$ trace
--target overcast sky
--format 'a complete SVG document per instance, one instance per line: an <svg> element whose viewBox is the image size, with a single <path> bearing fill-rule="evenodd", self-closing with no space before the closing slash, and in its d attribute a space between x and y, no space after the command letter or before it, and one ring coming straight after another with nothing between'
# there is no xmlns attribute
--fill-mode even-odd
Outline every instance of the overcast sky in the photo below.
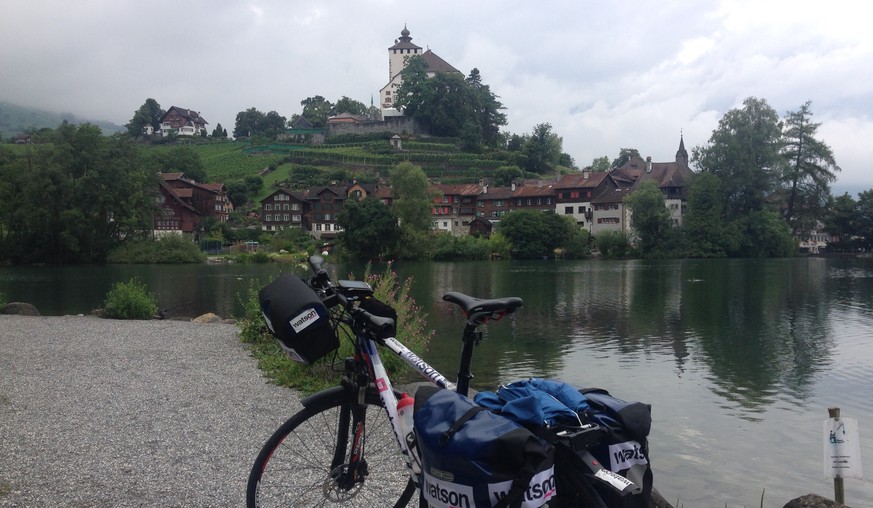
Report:
<svg viewBox="0 0 873 508"><path fill-rule="evenodd" d="M548 122L563 139L563 148L581 168L600 155L615 159L622 147L634 148L658 161L673 161L682 131L687 149L706 143L722 116L750 96L766 99L781 116L812 100L813 120L821 123L818 137L830 145L842 170L833 188L835 195L873 189L873 30L869 27L873 6L865 1L676 0L648 1L363 0L309 1L254 0L250 1L0 0L0 100L125 125L147 98L154 98L165 110L174 105L199 111L213 129L218 122L232 133L236 114L252 106L264 112L274 110L288 118L301 111L300 100L319 94L333 102L345 95L369 105L388 80L388 49L406 25L417 45L430 49L465 74L475 67L506 108L509 133L530 133L536 124Z"/></svg>

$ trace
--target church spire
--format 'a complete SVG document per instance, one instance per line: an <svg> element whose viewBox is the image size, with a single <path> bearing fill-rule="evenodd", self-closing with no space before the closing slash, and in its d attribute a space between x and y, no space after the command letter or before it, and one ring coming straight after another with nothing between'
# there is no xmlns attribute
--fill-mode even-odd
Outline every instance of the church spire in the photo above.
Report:
<svg viewBox="0 0 873 508"><path fill-rule="evenodd" d="M687 168L689 160L687 151L684 145L684 135L680 129L680 142L678 151L677 151L675 159L677 163L684 165Z"/></svg>

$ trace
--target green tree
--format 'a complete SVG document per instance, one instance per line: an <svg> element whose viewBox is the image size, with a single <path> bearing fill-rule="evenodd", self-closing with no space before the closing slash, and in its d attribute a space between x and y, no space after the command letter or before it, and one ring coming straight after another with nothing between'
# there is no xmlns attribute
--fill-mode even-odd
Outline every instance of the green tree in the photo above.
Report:
<svg viewBox="0 0 873 508"><path fill-rule="evenodd" d="M607 172L610 168L610 164L609 160L607 156L601 156L603 157L598 157L592 160L590 168L593 172Z"/></svg>
<svg viewBox="0 0 873 508"><path fill-rule="evenodd" d="M633 158L640 158L640 154L638 150L634 148L621 148L619 155L612 163L612 168L617 168L622 166L626 163Z"/></svg>
<svg viewBox="0 0 873 508"><path fill-rule="evenodd" d="M190 146L176 146L166 150L156 151L152 154L152 162L159 172L164 173L183 173L187 178L200 183L205 183L208 178L205 167L199 153Z"/></svg>
<svg viewBox="0 0 873 508"><path fill-rule="evenodd" d="M860 237L863 248L868 252L873 246L873 190L868 190L859 193L857 203L857 213L856 232Z"/></svg>
<svg viewBox="0 0 873 508"><path fill-rule="evenodd" d="M361 102L350 98L346 96L342 96L333 107L331 113L335 115L346 113L357 115L365 115L369 112L367 106Z"/></svg>
<svg viewBox="0 0 873 508"><path fill-rule="evenodd" d="M699 173L691 182L688 189L688 207L683 226L686 254L691 257L724 257L731 253L737 252L739 248L737 234L733 231L730 223L725 216L723 196L719 179L712 173Z"/></svg>
<svg viewBox="0 0 873 508"><path fill-rule="evenodd" d="M661 191L653 180L647 180L642 182L636 190L625 198L625 203L631 212L630 223L638 239L638 246L643 256L660 255L668 248L672 230L671 215Z"/></svg>
<svg viewBox="0 0 873 508"><path fill-rule="evenodd" d="M304 107L301 116L308 120L314 128L324 128L327 124L327 120L335 108L330 102L320 95L316 95L302 100L300 104Z"/></svg>
<svg viewBox="0 0 873 508"><path fill-rule="evenodd" d="M343 229L339 236L338 241L344 252L354 259L365 260L372 260L379 259L392 252L400 234L396 216L392 209L375 198L369 197L361 201L347 200L337 218L338 222Z"/></svg>
<svg viewBox="0 0 873 508"><path fill-rule="evenodd" d="M838 237L838 250L845 251L852 246L852 239L858 231L859 217L858 204L848 193L844 193L843 195L833 198L824 219L825 228L829 233Z"/></svg>
<svg viewBox="0 0 873 508"><path fill-rule="evenodd" d="M552 132L552 126L548 123L543 123L535 126L531 135L527 139L523 148L524 161L523 166L526 170L542 174L551 170L558 164L562 151L562 138Z"/></svg>
<svg viewBox="0 0 873 508"><path fill-rule="evenodd" d="M237 113L235 121L235 127L233 133L234 138L242 138L256 136L260 131L260 126L266 116L260 111L253 107L244 111Z"/></svg>
<svg viewBox="0 0 873 508"><path fill-rule="evenodd" d="M433 135L461 138L465 150L478 150L483 146L497 146L501 139L499 128L507 123L502 104L488 86L483 83L478 69L473 69L467 78L453 72L442 72L428 78L426 61L420 56L415 56L408 59L406 66L402 72L403 82L396 92L395 106L402 110L404 115L412 117L430 130Z"/></svg>
<svg viewBox="0 0 873 508"><path fill-rule="evenodd" d="M784 217L795 236L806 236L815 226L825 212L830 199L830 184L836 180L835 172L840 170L829 146L815 137L820 123L811 122L811 102L807 101L796 111L788 113L784 122L782 155L786 162L779 182L785 195Z"/></svg>
<svg viewBox="0 0 873 508"><path fill-rule="evenodd" d="M720 121L707 146L694 148L692 158L701 171L712 173L719 177L724 195L726 216L731 220L742 217L751 212L764 209L766 197L773 191L775 179L783 159L780 154L782 133L778 114L762 99L751 97L742 102L744 107L728 111Z"/></svg>
<svg viewBox="0 0 873 508"><path fill-rule="evenodd" d="M518 166L501 166L494 171L492 184L496 187L505 187L510 186L513 180L517 180L523 177L524 173Z"/></svg>
<svg viewBox="0 0 873 508"><path fill-rule="evenodd" d="M214 138L226 138L227 134L226 129L223 129L220 123L217 123L216 127L212 132L211 136Z"/></svg>
<svg viewBox="0 0 873 508"><path fill-rule="evenodd" d="M130 137L118 135L106 138L97 126L86 124L77 126L64 123L53 132L51 143L37 146L20 156L0 151L0 239L0 261L19 263L32 262L64 263L103 262L110 250L123 240L139 238L152 229L158 185L157 174L144 163L138 148Z"/></svg>
<svg viewBox="0 0 873 508"><path fill-rule="evenodd" d="M554 255L555 249L565 247L564 243L578 229L575 224L567 222L563 217L553 213L530 210L518 210L506 214L497 225L497 231L509 240L511 245L510 254L514 259L536 259Z"/></svg>
<svg viewBox="0 0 873 508"><path fill-rule="evenodd" d="M392 168L389 174L393 203L393 207L400 221L402 227L411 229L415 231L429 231L432 227L431 209L432 199L427 178L422 169L408 162L403 162Z"/></svg>
<svg viewBox="0 0 873 508"><path fill-rule="evenodd" d="M150 124L156 133L160 128L160 121L165 112L157 102L153 99L149 97L145 102L134 114L133 118L126 125L127 131L130 136L136 138L144 134L144 128Z"/></svg>

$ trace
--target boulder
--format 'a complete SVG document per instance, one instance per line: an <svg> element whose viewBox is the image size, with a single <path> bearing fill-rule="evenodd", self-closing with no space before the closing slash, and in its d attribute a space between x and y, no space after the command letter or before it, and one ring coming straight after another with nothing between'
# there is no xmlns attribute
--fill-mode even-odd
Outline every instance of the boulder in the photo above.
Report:
<svg viewBox="0 0 873 508"><path fill-rule="evenodd" d="M222 323L222 318L213 313L206 313L191 320L196 323Z"/></svg>
<svg viewBox="0 0 873 508"><path fill-rule="evenodd" d="M28 303L18 302L11 302L2 307L0 314L18 315L35 316L39 316L41 315L37 309L32 305Z"/></svg>
<svg viewBox="0 0 873 508"><path fill-rule="evenodd" d="M845 505L815 494L808 494L792 500L785 504L783 508L849 508Z"/></svg>

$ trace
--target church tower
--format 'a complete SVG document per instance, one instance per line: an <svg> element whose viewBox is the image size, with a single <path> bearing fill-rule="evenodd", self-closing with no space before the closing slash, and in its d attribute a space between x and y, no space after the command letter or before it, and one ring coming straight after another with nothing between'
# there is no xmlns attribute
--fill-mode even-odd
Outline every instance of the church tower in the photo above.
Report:
<svg viewBox="0 0 873 508"><path fill-rule="evenodd" d="M388 49L389 53L389 74L388 78L389 82L399 73L405 68L405 59L411 56L422 54L422 48L412 43L409 30L404 26L400 38L395 40L395 44Z"/></svg>
<svg viewBox="0 0 873 508"><path fill-rule="evenodd" d="M682 133L680 133L680 141L679 148L676 154L675 159L677 164L680 164L687 168L689 167L689 157L684 145L684 137Z"/></svg>

